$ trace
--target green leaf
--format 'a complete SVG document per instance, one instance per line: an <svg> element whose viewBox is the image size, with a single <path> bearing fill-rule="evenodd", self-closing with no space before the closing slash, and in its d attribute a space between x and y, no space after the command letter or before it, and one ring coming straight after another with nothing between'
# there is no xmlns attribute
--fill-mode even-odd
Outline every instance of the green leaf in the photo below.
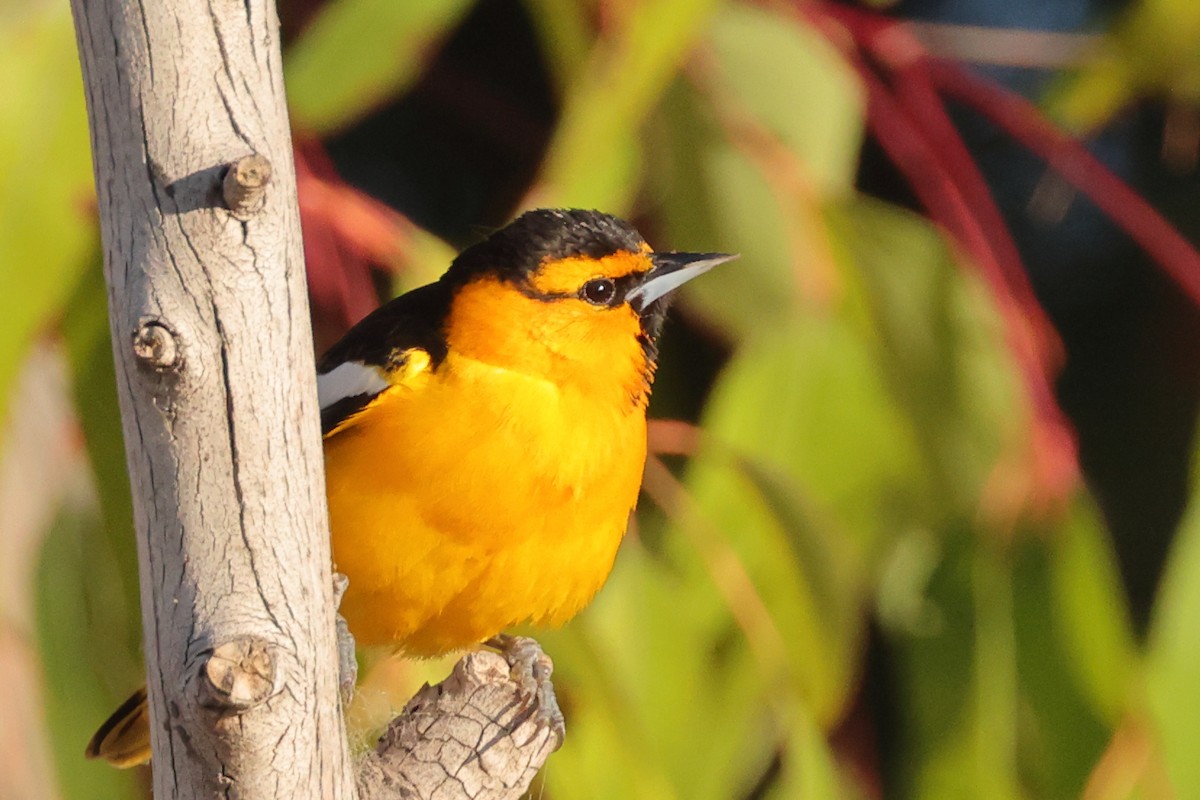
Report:
<svg viewBox="0 0 1200 800"><path fill-rule="evenodd" d="M1114 727L1129 705L1132 684L1140 665L1140 655L1111 540L1090 497L1082 494L1072 506L1069 516L1055 531L1050 532L1051 606L1060 634L1058 640L1064 652L1064 662L1095 714Z"/></svg>
<svg viewBox="0 0 1200 800"><path fill-rule="evenodd" d="M955 264L939 233L922 217L870 198L860 197L828 209L831 228L844 254L845 274L858 324L874 343L879 366L890 392L911 421L934 492L925 497L930 520L975 512L981 491L1003 449L1027 435L1028 414L1017 391L1016 371L1006 346L1000 319L989 294L976 278Z"/></svg>
<svg viewBox="0 0 1200 800"><path fill-rule="evenodd" d="M880 550L903 525L904 512L893 503L898 493L921 483L914 471L914 442L902 419L896 415L863 343L838 319L805 319L781 328L768 328L741 349L720 378L704 416L706 444L688 467L687 487L697 506L697 520L685 517L680 525L711 525L734 554L753 583L784 642L789 671L818 724L825 727L840 717L858 669L869 568Z"/></svg>
<svg viewBox="0 0 1200 800"><path fill-rule="evenodd" d="M836 758L821 729L802 705L797 703L791 707L791 722L782 759L780 778L767 789L765 796L774 800L835 800L839 798L857 798L866 794L851 789L848 780L842 775Z"/></svg>
<svg viewBox="0 0 1200 800"><path fill-rule="evenodd" d="M942 557L929 583L927 598L930 608L926 627L891 639L900 689L897 694L900 734L893 742L897 796L941 800L969 797L1009 800L1019 797L1016 751L1018 705L1015 644L1012 615L1013 586L1007 566L996 550L985 547L961 528L946 528L938 537L943 543Z"/></svg>
<svg viewBox="0 0 1200 800"><path fill-rule="evenodd" d="M335 0L326 4L285 55L285 77L293 126L308 133L326 135L350 124L385 101L405 90L416 78L439 42L471 5L467 0Z"/></svg>
<svg viewBox="0 0 1200 800"><path fill-rule="evenodd" d="M1200 456L1193 458L1191 499L1176 535L1154 607L1146 659L1146 687L1150 710L1157 725L1168 771L1175 796L1182 797L1200 796L1200 761L1195 758L1195 744L1200 738L1200 683L1197 679L1197 668L1200 663L1200 638L1197 634L1197 621L1200 617Z"/></svg>
<svg viewBox="0 0 1200 800"><path fill-rule="evenodd" d="M684 288L686 305L733 336L749 335L763 323L782 323L796 313L800 304L794 269L794 242L789 238L787 221L761 171L743 154L726 142L699 109L701 100L691 88L677 84L664 103L657 130L661 138L651 152L656 176L650 183L654 204L661 209L664 220L663 249L684 248L697 251L723 251L741 254L739 260L715 270Z"/></svg>
<svg viewBox="0 0 1200 800"><path fill-rule="evenodd" d="M100 254L97 249L67 304L61 327L70 372L75 412L83 429L84 443L98 494L104 524L94 533L102 539L97 544L111 553L116 565L116 573L87 574L83 583L84 590L106 598L95 608L93 624L105 629L104 637L113 644L121 643L136 676L142 670L140 599L132 498L127 469L108 315L107 294ZM119 693L133 688L127 684L117 686Z"/></svg>
<svg viewBox="0 0 1200 800"><path fill-rule="evenodd" d="M38 644L43 666L46 716L51 735L51 748L63 797L74 799L137 797L138 783L134 772L115 770L106 763L85 760L82 752L93 731L116 706L105 673L121 672L122 659L114 654L113 642L93 625L93 614L105 597L86 597L81 587L103 575L112 578L115 567L110 554L95 544L104 540L97 529L99 517L85 506L67 507L59 516L43 546L37 577Z"/></svg>
<svg viewBox="0 0 1200 800"><path fill-rule="evenodd" d="M70 9L62 4L42 3L5 15L0 22L0 74L5 75L4 101L0 103L0 220L0 419L5 418L11 383L33 337L62 306L94 242L93 190L87 123Z"/></svg>
<svg viewBox="0 0 1200 800"><path fill-rule="evenodd" d="M717 90L725 94L795 156L810 191L825 197L849 191L853 186L862 141L865 92L859 80L827 38L806 25L759 7L734 4L723 9L710 30L718 67Z"/></svg>
<svg viewBox="0 0 1200 800"><path fill-rule="evenodd" d="M556 663L556 685L567 706L572 731L546 780L554 796L577 794L579 785L588 786L587 797L673 798L718 799L743 795L767 766L765 759L774 746L767 726L763 679L742 645L726 639L727 630L714 630L698 597L711 592L711 585L678 574L633 541L624 548L609 585L595 603L564 631L540 636ZM722 736L697 737L695 732L720 728Z"/></svg>
<svg viewBox="0 0 1200 800"><path fill-rule="evenodd" d="M699 73L713 76L695 85L679 80L666 95L650 131L648 164L650 200L665 221L666 242L673 246L739 252L741 260L686 288L687 303L732 334L747 334L763 324L813 310L810 293L820 294L831 270L829 235L820 211L824 203L848 190L853 180L862 133L863 106L860 88L836 52L808 27L757 8L732 6L723 8L710 30L712 64Z"/></svg>
<svg viewBox="0 0 1200 800"><path fill-rule="evenodd" d="M556 79L560 93L578 79L587 67L587 59L594 34L588 7L582 3L565 3L560 0L525 0L524 4L528 10L531 20L536 27L543 51L549 63L551 76Z"/></svg>
<svg viewBox="0 0 1200 800"><path fill-rule="evenodd" d="M901 688L896 694L898 727L903 733L892 741L896 768L891 776L899 797L936 799L970 796L973 786L970 745L974 609L976 597L971 587L970 540L962 531L944 530L935 540L944 543L926 592L926 623L923 628L900 632L888 630L896 679Z"/></svg>
<svg viewBox="0 0 1200 800"><path fill-rule="evenodd" d="M1114 600L1096 591L1099 564L1083 562L1095 553L1078 552L1088 546L1080 540L1104 533L1086 513L1078 513L1056 530L1043 532L1046 536L1023 541L1012 558L1013 608L1017 648L1017 669L1022 711L1019 744L1021 770L1035 797L1080 797L1088 778L1120 719L1117 704L1126 701L1132 675L1132 651L1113 647L1124 609L1101 602L1087 609L1087 616L1069 617L1063 614L1062 601L1082 611L1081 604L1090 600ZM1105 709L1096 702L1096 685L1112 695L1101 700L1114 703ZM1062 581L1062 571L1071 571L1068 581ZM1062 596L1077 591L1078 596Z"/></svg>
<svg viewBox="0 0 1200 800"><path fill-rule="evenodd" d="M641 167L640 127L659 100L711 18L718 0L650 0L622 7L591 52L585 68L564 79L563 110L540 177L536 197L538 204L602 208L619 213L628 208L633 200ZM546 49L554 53L558 48L552 45ZM544 32L553 30L548 26L540 26Z"/></svg>
<svg viewBox="0 0 1200 800"><path fill-rule="evenodd" d="M1182 105L1193 105L1200 100L1200 50L1196 44L1200 37L1200 7L1189 0L1143 0L1131 5L1112 28L1087 50L1081 63L1074 65L1052 93L1048 103L1052 112L1069 128L1086 133L1101 127L1129 104L1142 97L1170 97Z"/></svg>
<svg viewBox="0 0 1200 800"><path fill-rule="evenodd" d="M1019 705L1016 643L1013 614L1014 585L1011 567L1001 552L989 549L988 542L980 542L971 564L972 588L975 596L973 690L969 708L972 722L970 737L971 766L969 774L975 787L973 795L981 800L1016 800L1021 796L1017 766L1017 750Z"/></svg>

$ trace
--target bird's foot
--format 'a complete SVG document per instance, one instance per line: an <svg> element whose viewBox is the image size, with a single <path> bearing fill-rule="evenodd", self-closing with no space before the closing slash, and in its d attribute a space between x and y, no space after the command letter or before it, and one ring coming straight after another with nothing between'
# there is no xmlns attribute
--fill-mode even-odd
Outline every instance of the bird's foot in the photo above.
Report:
<svg viewBox="0 0 1200 800"><path fill-rule="evenodd" d="M343 709L349 708L354 694L358 672L358 665L356 653L356 643L343 616L337 612L335 621L337 638L339 669L339 686ZM335 608L339 606L349 583L348 577L340 573L333 573L333 587Z"/></svg>
<svg viewBox="0 0 1200 800"><path fill-rule="evenodd" d="M560 747L565 737L565 719L558 704L551 678L553 663L535 639L504 634L499 634L486 641L484 645L496 649L505 659L510 667L510 675L518 684L529 705L513 724L514 729L531 716L539 727L548 729L556 739L555 750Z"/></svg>

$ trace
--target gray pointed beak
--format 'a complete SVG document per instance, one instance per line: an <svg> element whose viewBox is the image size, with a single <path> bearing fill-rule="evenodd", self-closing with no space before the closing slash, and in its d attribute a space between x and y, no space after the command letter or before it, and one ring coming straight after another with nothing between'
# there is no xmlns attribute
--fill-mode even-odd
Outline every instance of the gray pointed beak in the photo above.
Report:
<svg viewBox="0 0 1200 800"><path fill-rule="evenodd" d="M646 275L641 284L627 293L626 299L637 312L641 313L657 300L670 293L692 279L720 264L736 259L738 255L715 253L652 253L650 257L654 267Z"/></svg>

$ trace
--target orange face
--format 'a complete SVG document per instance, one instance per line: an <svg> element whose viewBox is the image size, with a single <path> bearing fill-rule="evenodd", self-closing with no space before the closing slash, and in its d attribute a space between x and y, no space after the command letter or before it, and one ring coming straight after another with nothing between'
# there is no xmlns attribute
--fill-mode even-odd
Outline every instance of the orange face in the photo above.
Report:
<svg viewBox="0 0 1200 800"><path fill-rule="evenodd" d="M624 294L653 269L648 248L639 252L622 251L597 259L580 256L547 260L520 282L484 275L465 284L456 295L447 320L446 335L450 349L493 366L539 376L559 385L606 396L618 393L638 407L644 407L654 366L644 344L647 340L640 315L624 299Z"/></svg>

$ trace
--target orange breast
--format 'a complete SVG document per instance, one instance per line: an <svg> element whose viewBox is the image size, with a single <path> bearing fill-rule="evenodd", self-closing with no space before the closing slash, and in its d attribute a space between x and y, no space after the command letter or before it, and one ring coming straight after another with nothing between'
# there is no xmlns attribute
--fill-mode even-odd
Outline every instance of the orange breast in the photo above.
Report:
<svg viewBox="0 0 1200 800"><path fill-rule="evenodd" d="M643 408L627 403L598 402L597 397L524 373L500 368L453 352L437 371L386 391L354 424L326 441L326 469L335 564L351 580L341 609L360 644L394 644L414 655L431 655L467 647L523 621L552 625L564 622L586 605L607 578L638 493L645 456L645 421Z"/></svg>

